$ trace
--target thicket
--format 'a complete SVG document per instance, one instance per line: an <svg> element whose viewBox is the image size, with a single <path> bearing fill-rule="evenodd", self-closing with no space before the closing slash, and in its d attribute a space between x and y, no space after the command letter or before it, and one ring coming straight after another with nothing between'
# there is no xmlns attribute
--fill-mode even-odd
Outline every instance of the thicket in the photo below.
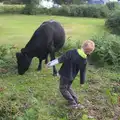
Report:
<svg viewBox="0 0 120 120"><path fill-rule="evenodd" d="M107 5L105 6L107 6L109 10L114 10L112 11L119 9L120 9L120 4L117 2L109 2L105 4Z"/></svg>
<svg viewBox="0 0 120 120"><path fill-rule="evenodd" d="M2 5L4 6L0 6L0 14L19 14L23 13L24 7L24 5Z"/></svg>
<svg viewBox="0 0 120 120"><path fill-rule="evenodd" d="M107 6L103 5L72 5L68 6L64 5L60 8L56 9L53 10L55 11L52 11L53 14L58 15L72 16L76 16L77 18L77 16L82 17L92 17L96 18L107 17L107 16L109 12L109 8L108 10Z"/></svg>
<svg viewBox="0 0 120 120"><path fill-rule="evenodd" d="M115 69L120 69L120 37L116 35L105 33L103 35L99 36L95 36L92 38L91 38L95 43L95 50L88 58L88 62L98 67L102 67L106 66L106 67L110 66L111 68L111 66ZM76 48L80 48L81 42L78 40L73 40L69 38L69 40L66 40L66 42L64 46L63 47L60 52L61 54L65 52L70 49Z"/></svg>
<svg viewBox="0 0 120 120"><path fill-rule="evenodd" d="M26 4L24 9L22 13L25 14L35 14L35 10L36 10L38 3L39 5L39 0L26 0L25 4Z"/></svg>
<svg viewBox="0 0 120 120"><path fill-rule="evenodd" d="M0 8L0 14L3 13L1 14L8 13L12 14L14 13L19 14L23 13L21 14L29 14L34 15L38 14L37 15L41 14L54 15L69 16L86 17L104 18L105 18L114 11L119 10L120 10L120 4L117 3L119 2L110 2L105 5L100 5L96 4L96 5L85 4L75 5L77 4L66 5L62 5L62 6L58 8L54 8L54 7L49 9L41 7L38 7L38 2L40 1L36 0L26 0L25 3L25 5L1 5Z"/></svg>
<svg viewBox="0 0 120 120"><path fill-rule="evenodd" d="M92 17L99 18L103 17L101 18L107 17L110 11L106 5L86 5L88 4L84 5L63 5L62 7L58 8L49 8L51 9L44 8L40 8L36 6L38 5L34 4L38 2L36 1L33 5L33 1L29 2L31 3L26 3L26 5L14 6L10 5L9 7L9 5L5 6L6 5L0 6L0 13L14 13L21 14L19 13L25 14L29 14L33 15L40 14L55 15L68 16L72 16L87 17Z"/></svg>
<svg viewBox="0 0 120 120"><path fill-rule="evenodd" d="M105 34L102 36L96 36L92 38L94 40L96 47L95 51L93 53L90 58L90 61L92 61L92 63L98 66L112 65L115 68L120 68L120 50L119 52L120 48L120 37L115 35L109 34Z"/></svg>
<svg viewBox="0 0 120 120"><path fill-rule="evenodd" d="M115 34L120 35L120 11L118 10L116 11L109 15L109 16L106 20L105 25L108 30L112 33Z"/></svg>
<svg viewBox="0 0 120 120"><path fill-rule="evenodd" d="M14 69L15 67L15 63L16 63L15 59L15 55L14 55L16 51L17 47L16 49L16 46L12 45L6 45L8 44L4 45L1 45L0 48L0 77L3 73L6 74L9 70L10 69ZM10 71L13 72L15 71Z"/></svg>

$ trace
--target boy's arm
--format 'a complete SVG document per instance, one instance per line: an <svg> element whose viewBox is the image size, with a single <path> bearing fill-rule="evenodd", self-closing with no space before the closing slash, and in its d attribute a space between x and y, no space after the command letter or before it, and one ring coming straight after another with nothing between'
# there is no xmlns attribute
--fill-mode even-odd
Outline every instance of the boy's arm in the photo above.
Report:
<svg viewBox="0 0 120 120"><path fill-rule="evenodd" d="M47 66L50 67L51 67L59 63L63 63L65 60L70 59L71 59L71 52L69 51L67 52L58 58L53 60L49 62L48 62Z"/></svg>
<svg viewBox="0 0 120 120"><path fill-rule="evenodd" d="M71 59L72 54L71 50L69 51L68 51L60 57L58 59L59 63L63 63L65 60L70 59Z"/></svg>
<svg viewBox="0 0 120 120"><path fill-rule="evenodd" d="M82 68L81 70L80 68L80 84L84 84L85 80L86 72L86 63Z"/></svg>

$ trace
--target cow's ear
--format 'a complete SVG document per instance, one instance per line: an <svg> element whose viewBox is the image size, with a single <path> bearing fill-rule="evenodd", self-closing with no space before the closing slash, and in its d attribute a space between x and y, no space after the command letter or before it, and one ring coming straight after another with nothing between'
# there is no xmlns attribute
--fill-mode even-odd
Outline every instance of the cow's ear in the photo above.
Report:
<svg viewBox="0 0 120 120"><path fill-rule="evenodd" d="M17 60L19 58L21 53L17 52L16 55Z"/></svg>

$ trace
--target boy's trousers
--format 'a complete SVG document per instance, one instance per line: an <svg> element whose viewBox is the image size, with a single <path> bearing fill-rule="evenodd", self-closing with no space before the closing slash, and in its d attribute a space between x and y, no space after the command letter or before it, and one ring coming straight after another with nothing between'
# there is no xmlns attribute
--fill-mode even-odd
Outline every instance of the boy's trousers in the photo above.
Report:
<svg viewBox="0 0 120 120"><path fill-rule="evenodd" d="M60 79L60 86L59 84L60 91L63 96L67 101L68 99L68 103L71 105L75 105L78 104L78 101L76 96L71 87L72 82L70 82L70 80L63 76L61 76Z"/></svg>

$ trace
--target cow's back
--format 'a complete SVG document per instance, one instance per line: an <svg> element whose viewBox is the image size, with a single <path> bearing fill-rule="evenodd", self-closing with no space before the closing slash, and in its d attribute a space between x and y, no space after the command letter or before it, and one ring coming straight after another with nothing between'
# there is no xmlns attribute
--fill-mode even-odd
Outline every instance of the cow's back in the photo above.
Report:
<svg viewBox="0 0 120 120"><path fill-rule="evenodd" d="M23 50L23 52L25 52L32 56L32 57L37 56L35 57L39 56L45 58L49 51L49 48L52 44L56 50L56 51L60 49L63 45L65 41L65 33L63 27L60 25L61 24L55 21L51 20L49 21L43 22L39 27L34 33L30 40L27 44Z"/></svg>
<svg viewBox="0 0 120 120"><path fill-rule="evenodd" d="M54 31L54 46L56 49L56 51L60 49L64 44L65 40L65 32L63 28L60 23L56 22L54 23L53 21Z"/></svg>
<svg viewBox="0 0 120 120"><path fill-rule="evenodd" d="M54 45L55 51L59 50L63 45L65 41L65 32L63 28L60 23L53 20L49 20L51 21L48 21L44 23L43 22L44 28L46 25L46 35L50 38L51 36L51 39L49 39L48 44L50 43L54 43L51 45Z"/></svg>

